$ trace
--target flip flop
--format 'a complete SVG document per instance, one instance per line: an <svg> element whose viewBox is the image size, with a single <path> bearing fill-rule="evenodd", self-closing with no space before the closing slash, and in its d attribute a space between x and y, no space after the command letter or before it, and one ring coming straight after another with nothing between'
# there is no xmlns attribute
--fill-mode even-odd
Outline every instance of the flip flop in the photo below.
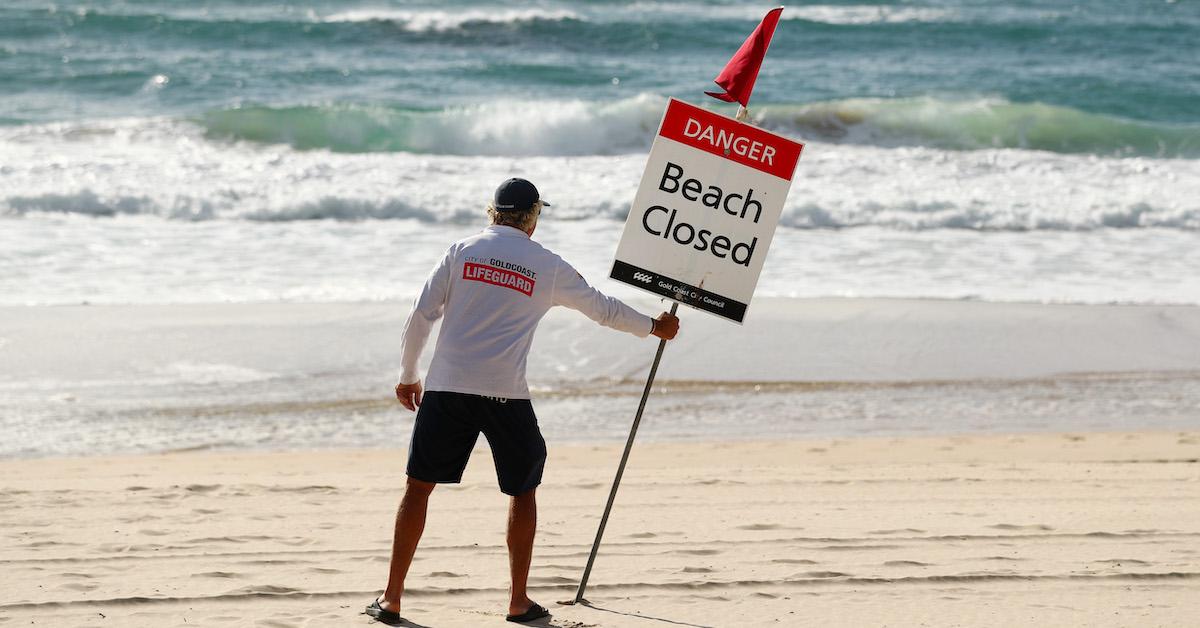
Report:
<svg viewBox="0 0 1200 628"><path fill-rule="evenodd" d="M551 613L545 608L535 602L527 611L519 615L506 615L506 621L517 623L524 623L551 616Z"/></svg>
<svg viewBox="0 0 1200 628"><path fill-rule="evenodd" d="M365 608L364 613L383 623L390 625L399 625L401 621L401 617L397 612L384 609L380 606L378 598Z"/></svg>

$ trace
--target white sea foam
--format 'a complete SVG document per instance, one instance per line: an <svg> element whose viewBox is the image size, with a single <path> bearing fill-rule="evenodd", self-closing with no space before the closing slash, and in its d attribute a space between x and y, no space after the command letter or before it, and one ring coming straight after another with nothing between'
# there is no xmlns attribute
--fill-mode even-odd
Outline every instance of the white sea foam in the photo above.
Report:
<svg viewBox="0 0 1200 628"><path fill-rule="evenodd" d="M780 20L802 20L827 24L888 24L903 23L956 22L967 17L963 12L937 7L916 7L869 5L800 5L785 7ZM762 18L770 8L745 4L721 5L696 4L692 2L636 2L631 5L597 14L592 18L597 20L614 19L628 19L635 16L652 16L656 19L668 19L681 16L694 20L727 20L734 19L757 20Z"/></svg>
<svg viewBox="0 0 1200 628"><path fill-rule="evenodd" d="M645 164L645 153L578 157L508 157L302 151L285 146L209 140L197 125L166 119L139 119L0 129L0 180L0 304L407 299L419 286L424 271L450 241L474 232L496 182L515 175L533 179L554 204L539 234L593 277L605 277L620 228ZM1084 302L1199 302L1200 160L1113 158L1010 149L959 151L912 147L890 148L809 142L801 161L758 293L786 296L888 296ZM397 279L397 268L416 269Z"/></svg>
<svg viewBox="0 0 1200 628"><path fill-rule="evenodd" d="M530 22L537 20L554 21L581 18L576 12L565 9L549 9L537 8L517 9L496 7L492 8L475 7L470 9L458 10L428 9L354 9L331 14L319 19L325 22L366 22L377 21L394 23L406 30L416 32L445 32L461 28L465 25L473 23L488 24L508 24Z"/></svg>
<svg viewBox="0 0 1200 628"><path fill-rule="evenodd" d="M3 168L0 215L63 213L99 216L146 215L182 220L243 219L266 221L331 218L343 220L405 218L452 223L473 217L495 183L517 171L547 183L559 218L624 218L645 162L645 154L568 157L443 156L402 153L349 154L296 150L286 146L212 141L191 124L164 119L146 119L0 129L0 149L8 158ZM781 221L794 228L837 228L875 226L909 230L954 229L1013 231L1159 227L1200 231L1200 160L1098 157L1009 149L951 151L934 148L838 145L809 141ZM543 142L599 142L623 128L632 140L652 134L652 130L616 125L626 115L618 108L644 106L636 101L623 101L611 113L612 125L598 124L592 135L577 133L574 124L595 115L577 117L566 106L545 123ZM512 121L502 117L479 127L457 125L464 143L520 142L522 133Z"/></svg>
<svg viewBox="0 0 1200 628"><path fill-rule="evenodd" d="M173 381L186 384L201 385L236 384L265 381L278 376L276 374L265 372L239 365L222 363L207 363L183 361L170 363L163 367L164 374Z"/></svg>
<svg viewBox="0 0 1200 628"><path fill-rule="evenodd" d="M958 14L954 10L924 7L900 7L873 5L808 5L787 8L781 17L785 19L796 19L833 24L857 25L862 24L923 22L940 22L953 21Z"/></svg>
<svg viewBox="0 0 1200 628"><path fill-rule="evenodd" d="M130 215L100 220L77 216L39 216L0 225L0 305L92 303L206 303L284 301L306 302L408 300L419 290L429 268L451 242L477 232L484 222L480 208L469 222L433 225L410 220L370 220L357 222L303 221L256 223L216 220L191 223ZM1111 229L1091 231L984 232L957 230L899 231L878 226L833 231L778 229L756 292L758 296L811 297L907 297L1077 303L1200 303L1200 252L1194 232L1165 229ZM606 280L621 229L620 223L604 219L564 221L552 209L538 228L537 240L566 257L591 281L620 296L643 294Z"/></svg>
<svg viewBox="0 0 1200 628"><path fill-rule="evenodd" d="M572 20L597 24L633 22L651 19L658 21L678 20L705 21L738 20L755 21L762 18L767 8L742 4L721 5L669 2L636 2L631 4L596 7L564 6L547 6L518 9L503 7L477 7L456 11L433 8L416 8L406 9L380 8L350 9L312 18L325 22L392 22L411 32L448 32L472 23L494 25L527 23L537 20L551 21ZM844 5L816 4L787 7L781 16L782 20L797 20L834 25L861 25L915 23L949 23L975 21L1002 22L1051 19L1060 13L1042 9L1015 9L1011 7L981 7L975 10L965 10L961 8L867 5Z"/></svg>

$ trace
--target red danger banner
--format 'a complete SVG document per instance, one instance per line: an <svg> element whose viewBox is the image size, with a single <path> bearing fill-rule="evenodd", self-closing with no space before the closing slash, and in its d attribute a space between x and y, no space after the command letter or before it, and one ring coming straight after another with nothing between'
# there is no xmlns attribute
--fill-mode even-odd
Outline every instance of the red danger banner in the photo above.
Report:
<svg viewBox="0 0 1200 628"><path fill-rule="evenodd" d="M780 178L790 181L803 148L801 144L678 100L671 99L660 129L659 135L705 152L719 156Z"/></svg>

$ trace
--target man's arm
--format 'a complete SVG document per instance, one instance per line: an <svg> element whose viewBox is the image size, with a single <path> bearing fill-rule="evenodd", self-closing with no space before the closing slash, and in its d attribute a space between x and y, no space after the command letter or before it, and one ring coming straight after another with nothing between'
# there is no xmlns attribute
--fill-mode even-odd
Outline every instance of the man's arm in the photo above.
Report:
<svg viewBox="0 0 1200 628"><path fill-rule="evenodd" d="M588 284L576 270L564 261L560 261L556 273L554 285L554 304L569 307L581 312L599 324L642 337L653 335L668 340L674 338L678 330L678 318L667 312L661 313L656 319L652 319L613 297L605 295Z"/></svg>
<svg viewBox="0 0 1200 628"><path fill-rule="evenodd" d="M430 334L433 324L442 316L449 288L450 272L453 262L451 251L447 251L436 267L431 272L405 324L401 349L401 370L399 382L396 388L396 395L402 405L411 410L420 405L421 389L418 361Z"/></svg>

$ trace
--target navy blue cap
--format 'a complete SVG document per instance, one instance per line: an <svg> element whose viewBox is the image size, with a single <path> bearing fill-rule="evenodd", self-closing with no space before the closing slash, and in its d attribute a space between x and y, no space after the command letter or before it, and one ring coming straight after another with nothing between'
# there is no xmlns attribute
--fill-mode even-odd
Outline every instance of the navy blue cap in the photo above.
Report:
<svg viewBox="0 0 1200 628"><path fill-rule="evenodd" d="M527 180L519 178L510 178L501 184L495 191L493 205L497 211L502 212L526 211L532 208L540 199L538 190L532 183ZM542 201L542 205L551 206L548 202Z"/></svg>

